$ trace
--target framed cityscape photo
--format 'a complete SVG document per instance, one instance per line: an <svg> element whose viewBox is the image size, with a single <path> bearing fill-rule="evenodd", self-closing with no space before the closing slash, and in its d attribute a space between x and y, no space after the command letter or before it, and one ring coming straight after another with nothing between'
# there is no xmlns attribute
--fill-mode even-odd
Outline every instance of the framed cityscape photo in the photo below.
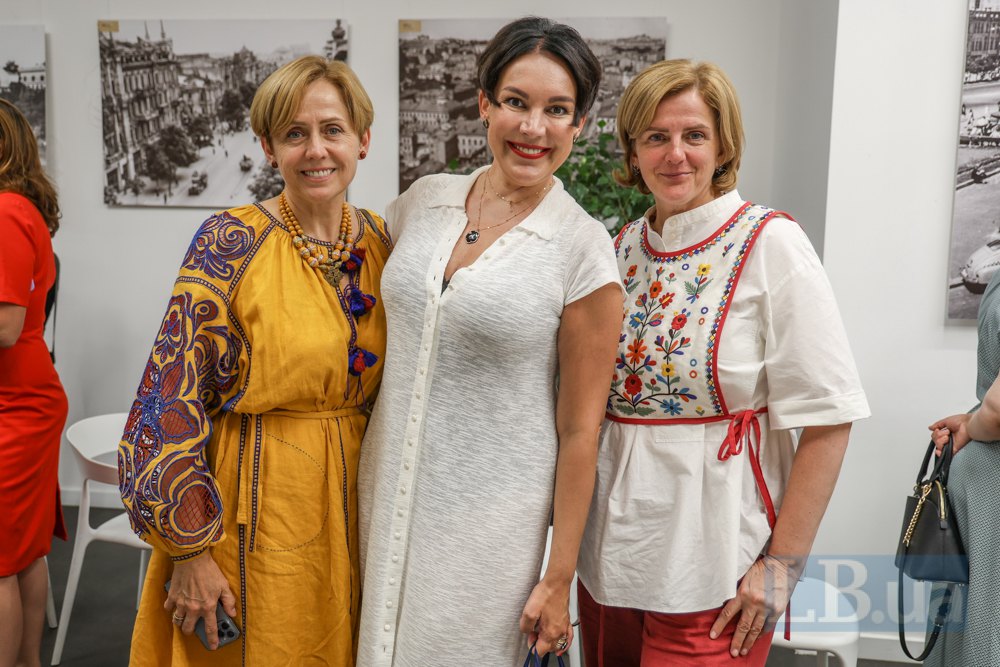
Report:
<svg viewBox="0 0 1000 667"><path fill-rule="evenodd" d="M976 318L983 291L1000 266L1000 0L968 0L967 42L959 117L955 191L949 259L947 313L949 319L971 320Z"/></svg>
<svg viewBox="0 0 1000 667"><path fill-rule="evenodd" d="M46 74L45 31L42 25L22 25L0 24L0 97L13 103L27 118L35 134L43 162L45 161L47 140L46 131Z"/></svg>
<svg viewBox="0 0 1000 667"><path fill-rule="evenodd" d="M415 180L423 175L445 171L467 173L491 160L485 131L479 119L476 80L476 58L493 35L512 18L497 19L459 19L403 20L399 22L400 96L399 105L400 142L399 153L399 191L403 191ZM638 72L665 57L667 25L666 18L617 18L565 18L555 19L577 29L602 63L603 77L596 101L583 131L583 140L587 141L600 132L614 133L617 104L625 87Z"/></svg>
<svg viewBox="0 0 1000 667"><path fill-rule="evenodd" d="M274 196L284 187L279 173L266 162L260 144L249 127L249 107L258 85L275 69L302 55L315 54L347 61L349 40L347 24L340 19L318 20L109 20L98 21L104 149L104 202L110 206L164 206L225 208Z"/></svg>

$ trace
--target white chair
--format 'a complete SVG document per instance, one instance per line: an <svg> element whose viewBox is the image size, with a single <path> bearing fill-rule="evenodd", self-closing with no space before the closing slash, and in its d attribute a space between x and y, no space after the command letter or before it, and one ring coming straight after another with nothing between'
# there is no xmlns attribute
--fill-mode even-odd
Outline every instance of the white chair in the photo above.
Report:
<svg viewBox="0 0 1000 667"><path fill-rule="evenodd" d="M790 640L784 640L785 616L781 617L775 627L772 645L797 650L805 650L816 653L817 667L825 667L829 664L827 656L832 655L838 659L841 667L857 667L860 637L858 617L855 609L847 597L831 584L819 579L805 578L799 582L793 593L791 604L792 619Z"/></svg>
<svg viewBox="0 0 1000 667"><path fill-rule="evenodd" d="M574 629L574 637L573 642L565 654L569 659L568 667L582 667L580 647L581 636L578 624ZM577 577L575 573L571 584L570 591L569 610L571 621L577 622L579 618L579 611L577 587ZM550 526L548 530L546 545L541 573L544 574L550 554L553 528ZM553 664L551 658L549 665Z"/></svg>
<svg viewBox="0 0 1000 667"><path fill-rule="evenodd" d="M47 574L47 588L46 611L46 618L48 627L53 628L57 627L57 618L53 592L51 582L51 574L48 565L47 557L45 557L46 570Z"/></svg>
<svg viewBox="0 0 1000 667"><path fill-rule="evenodd" d="M92 541L102 541L122 544L140 549L139 584L137 598L137 605L141 593L150 547L135 535L125 514L121 513L93 528L90 522L90 483L94 482L118 486L117 446L124 429L127 413L120 413L90 417L75 423L67 430L66 436L72 447L83 477L77 527L66 589L51 664L57 666L60 662L86 549Z"/></svg>

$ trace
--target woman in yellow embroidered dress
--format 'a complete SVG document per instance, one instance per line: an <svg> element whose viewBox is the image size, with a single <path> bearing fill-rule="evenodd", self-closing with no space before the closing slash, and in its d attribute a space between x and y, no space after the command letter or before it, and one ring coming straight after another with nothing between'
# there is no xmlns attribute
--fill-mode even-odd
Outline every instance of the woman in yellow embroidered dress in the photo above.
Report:
<svg viewBox="0 0 1000 667"><path fill-rule="evenodd" d="M390 244L380 218L346 203L346 190L368 149L373 112L370 99L352 71L342 63L308 55L280 68L260 85L251 107L251 124L268 160L286 182L280 197L215 214L201 226L188 250L134 402L119 449L120 490L135 531L154 547L133 637L131 665L354 665L359 605L356 498L356 470L368 403L377 392L385 346L385 319L377 289ZM215 610L217 601L243 630L240 639L220 647ZM210 652L192 631L203 618Z"/></svg>

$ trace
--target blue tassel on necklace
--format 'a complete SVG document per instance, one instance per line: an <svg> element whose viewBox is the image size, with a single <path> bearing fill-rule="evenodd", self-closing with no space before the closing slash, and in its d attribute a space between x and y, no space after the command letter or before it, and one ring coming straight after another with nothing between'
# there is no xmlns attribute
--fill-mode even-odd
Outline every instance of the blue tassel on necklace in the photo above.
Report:
<svg viewBox="0 0 1000 667"><path fill-rule="evenodd" d="M351 375L360 376L364 370L375 364L379 357L371 352L360 347L354 346L349 350L349 363L348 370Z"/></svg>
<svg viewBox="0 0 1000 667"><path fill-rule="evenodd" d="M367 294L358 288L351 285L346 291L345 296L352 315L357 318L363 315L373 308L376 303L376 299L373 295Z"/></svg>

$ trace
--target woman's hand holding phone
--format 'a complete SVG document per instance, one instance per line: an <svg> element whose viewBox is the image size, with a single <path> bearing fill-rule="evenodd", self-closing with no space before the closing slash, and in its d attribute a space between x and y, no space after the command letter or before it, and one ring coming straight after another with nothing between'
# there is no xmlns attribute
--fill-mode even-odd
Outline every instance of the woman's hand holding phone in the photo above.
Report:
<svg viewBox="0 0 1000 667"><path fill-rule="evenodd" d="M163 608L172 614L172 620L186 636L195 632L196 625L201 623L205 631L198 633L207 649L214 650L220 645L219 630L220 621L215 610L220 605L228 616L228 622L237 633L228 640L238 637L238 630L232 620L236 613L235 598L226 579L208 551L196 557L175 563L172 578L167 587L168 596Z"/></svg>

